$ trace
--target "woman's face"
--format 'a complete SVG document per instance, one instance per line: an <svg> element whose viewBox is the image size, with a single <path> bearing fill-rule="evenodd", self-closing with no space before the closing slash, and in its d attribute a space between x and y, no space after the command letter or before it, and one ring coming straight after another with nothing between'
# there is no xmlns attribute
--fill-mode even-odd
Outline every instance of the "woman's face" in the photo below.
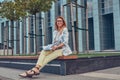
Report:
<svg viewBox="0 0 120 80"><path fill-rule="evenodd" d="M60 18L58 18L57 21L57 25L60 29L63 25L63 20Z"/></svg>

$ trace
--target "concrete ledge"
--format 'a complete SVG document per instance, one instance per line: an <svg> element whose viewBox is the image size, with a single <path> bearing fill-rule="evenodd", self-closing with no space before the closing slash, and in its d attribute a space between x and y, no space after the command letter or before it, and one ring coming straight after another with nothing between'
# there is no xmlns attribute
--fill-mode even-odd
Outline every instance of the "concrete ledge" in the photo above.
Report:
<svg viewBox="0 0 120 80"><path fill-rule="evenodd" d="M0 59L38 59L38 56L0 56ZM78 58L77 55L70 55L68 56L61 56L56 59L77 59Z"/></svg>
<svg viewBox="0 0 120 80"><path fill-rule="evenodd" d="M0 59L32 59L30 60L34 59L37 59L39 57L37 56L0 56Z"/></svg>
<svg viewBox="0 0 120 80"><path fill-rule="evenodd" d="M67 56L61 56L56 59L67 59L65 60L70 59L78 59L78 56L76 55L71 55Z"/></svg>
<svg viewBox="0 0 120 80"><path fill-rule="evenodd" d="M52 61L45 66L41 71L44 72L57 74L64 75L77 74L93 71L109 68L120 66L120 56L109 56L105 57L101 57L85 58L69 59L57 59ZM0 66L14 68L27 70L32 68L35 64L37 60L37 58L36 60L37 56L32 57L26 56L28 57L26 60L26 58L22 56L22 58L18 57L13 56L15 57L14 58L12 57L6 57L6 58L2 56L0 56ZM61 57L64 58L66 57Z"/></svg>

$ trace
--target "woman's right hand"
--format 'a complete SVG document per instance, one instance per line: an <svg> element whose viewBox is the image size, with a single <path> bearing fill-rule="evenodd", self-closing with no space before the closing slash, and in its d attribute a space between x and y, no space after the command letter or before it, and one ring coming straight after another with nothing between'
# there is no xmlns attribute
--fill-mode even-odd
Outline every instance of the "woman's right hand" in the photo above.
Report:
<svg viewBox="0 0 120 80"><path fill-rule="evenodd" d="M52 47L52 49L53 51L57 49L58 49L58 45L57 47L56 45Z"/></svg>

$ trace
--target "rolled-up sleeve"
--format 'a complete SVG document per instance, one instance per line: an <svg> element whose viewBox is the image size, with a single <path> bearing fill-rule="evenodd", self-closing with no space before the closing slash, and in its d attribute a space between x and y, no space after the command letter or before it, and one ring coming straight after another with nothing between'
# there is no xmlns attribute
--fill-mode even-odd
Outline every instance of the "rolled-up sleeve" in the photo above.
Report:
<svg viewBox="0 0 120 80"><path fill-rule="evenodd" d="M68 38L69 34L68 33L68 29L66 28L64 28L63 32L62 43L64 43L66 46L68 43Z"/></svg>

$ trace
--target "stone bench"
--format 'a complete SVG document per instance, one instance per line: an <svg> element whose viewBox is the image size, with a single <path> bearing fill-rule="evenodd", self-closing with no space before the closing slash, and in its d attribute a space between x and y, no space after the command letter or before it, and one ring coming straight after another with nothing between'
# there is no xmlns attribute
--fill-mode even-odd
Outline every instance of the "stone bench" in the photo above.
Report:
<svg viewBox="0 0 120 80"><path fill-rule="evenodd" d="M57 74L64 75L77 74L93 71L109 68L114 67L120 66L120 56L113 56L99 57L87 58L89 57L83 58L79 58L73 55L69 55L71 56L62 56L52 61L45 66L41 71L44 72ZM27 70L30 69L35 66L38 56L0 56L0 66L14 68Z"/></svg>
<svg viewBox="0 0 120 80"><path fill-rule="evenodd" d="M38 54L37 56L0 56L0 66L8 67L20 69L26 70L30 69L35 66L36 62L38 58ZM65 62L64 61L77 59L78 57L75 55L71 55L67 56L61 56L47 64L42 70L42 72L53 73L55 74L66 75L65 72L66 71L65 68Z"/></svg>

